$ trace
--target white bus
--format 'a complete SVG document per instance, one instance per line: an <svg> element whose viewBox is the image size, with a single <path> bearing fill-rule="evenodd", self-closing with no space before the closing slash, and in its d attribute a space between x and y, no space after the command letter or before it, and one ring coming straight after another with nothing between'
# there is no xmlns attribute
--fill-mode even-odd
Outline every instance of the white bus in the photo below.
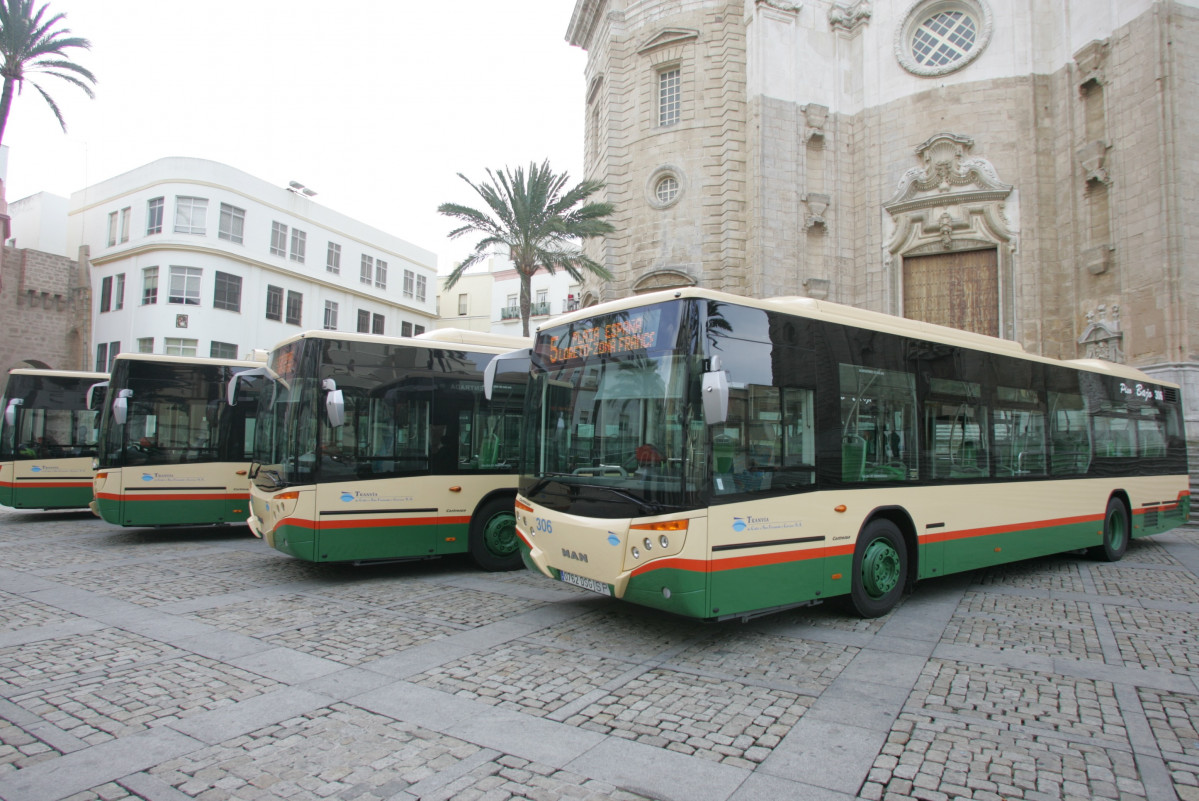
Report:
<svg viewBox="0 0 1199 801"><path fill-rule="evenodd" d="M685 289L628 298L566 315L537 330L532 357L516 523L527 565L550 577L626 600L698 618L740 617L843 595L860 616L884 615L918 579L1084 547L1104 559L1120 559L1130 539L1161 532L1185 522L1191 505L1179 388L1130 367L1098 361L1059 361L1029 355L1016 343L805 298L754 300L698 289Z"/></svg>
<svg viewBox="0 0 1199 801"><path fill-rule="evenodd" d="M19 509L87 508L92 499L92 465L96 450L98 413L87 406L88 388L109 378L103 373L18 368L10 371L2 400L3 418L0 422L0 504Z"/></svg>
<svg viewBox="0 0 1199 801"><path fill-rule="evenodd" d="M257 400L248 393L236 406L225 402L225 389L233 374L261 367L262 362L129 353L120 353L114 361L101 420L92 510L106 521L123 526L159 526L243 523L248 514L249 466L254 441Z"/></svg>
<svg viewBox="0 0 1199 801"><path fill-rule="evenodd" d="M252 472L250 530L280 551L311 562L358 562L425 558L468 552L477 564L490 571L520 567L513 520L522 398L484 399L481 374L493 357L529 341L488 334L441 329L411 339L315 330L284 340L271 351L258 419L261 433ZM236 400L240 380L233 381L228 396Z"/></svg>

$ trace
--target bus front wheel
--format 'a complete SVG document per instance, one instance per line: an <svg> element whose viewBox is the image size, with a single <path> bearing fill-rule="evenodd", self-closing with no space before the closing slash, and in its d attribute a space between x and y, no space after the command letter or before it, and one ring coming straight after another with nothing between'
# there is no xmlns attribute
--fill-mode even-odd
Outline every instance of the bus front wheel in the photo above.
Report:
<svg viewBox="0 0 1199 801"><path fill-rule="evenodd" d="M850 603L854 611L863 618L875 618L887 613L896 605L904 590L908 569L907 547L899 528L889 520L877 519L868 524L859 537L855 548Z"/></svg>
<svg viewBox="0 0 1199 801"><path fill-rule="evenodd" d="M480 568L490 571L503 571L516 569L522 565L516 532L513 500L509 498L495 498L482 505L472 517L469 538L469 549L471 557Z"/></svg>
<svg viewBox="0 0 1199 801"><path fill-rule="evenodd" d="M1089 552L1094 557L1105 561L1114 562L1122 559L1128 546L1131 531L1128 510L1118 498L1111 498L1108 503L1104 518L1102 545L1091 548Z"/></svg>

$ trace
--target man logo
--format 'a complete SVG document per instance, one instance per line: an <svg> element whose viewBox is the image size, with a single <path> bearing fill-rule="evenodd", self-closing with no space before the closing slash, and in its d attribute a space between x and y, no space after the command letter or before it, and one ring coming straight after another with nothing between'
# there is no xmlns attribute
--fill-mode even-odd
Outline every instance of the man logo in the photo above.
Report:
<svg viewBox="0 0 1199 801"><path fill-rule="evenodd" d="M575 561L586 563L589 561L587 553L580 553L564 548L562 551L562 557Z"/></svg>

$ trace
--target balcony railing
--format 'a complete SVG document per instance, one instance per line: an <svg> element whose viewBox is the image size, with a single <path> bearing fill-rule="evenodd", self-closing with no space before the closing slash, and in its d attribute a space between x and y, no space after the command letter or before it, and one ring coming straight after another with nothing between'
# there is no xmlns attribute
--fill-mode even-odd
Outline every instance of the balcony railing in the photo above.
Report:
<svg viewBox="0 0 1199 801"><path fill-rule="evenodd" d="M530 317L550 315L550 302L530 303ZM501 320L520 319L520 313L519 306L509 306L501 309Z"/></svg>
<svg viewBox="0 0 1199 801"><path fill-rule="evenodd" d="M520 311L518 306L510 306L501 309L501 320L516 319L520 319Z"/></svg>

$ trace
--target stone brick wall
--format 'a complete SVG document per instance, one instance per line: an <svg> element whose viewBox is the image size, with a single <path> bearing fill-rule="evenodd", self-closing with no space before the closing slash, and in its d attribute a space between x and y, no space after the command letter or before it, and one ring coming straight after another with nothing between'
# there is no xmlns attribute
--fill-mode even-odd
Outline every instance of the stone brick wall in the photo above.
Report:
<svg viewBox="0 0 1199 801"><path fill-rule="evenodd" d="M91 294L78 262L57 255L31 250L5 247L0 275L0 329L6 333L0 340L0 369L5 375L10 368L39 364L56 369L91 369Z"/></svg>

